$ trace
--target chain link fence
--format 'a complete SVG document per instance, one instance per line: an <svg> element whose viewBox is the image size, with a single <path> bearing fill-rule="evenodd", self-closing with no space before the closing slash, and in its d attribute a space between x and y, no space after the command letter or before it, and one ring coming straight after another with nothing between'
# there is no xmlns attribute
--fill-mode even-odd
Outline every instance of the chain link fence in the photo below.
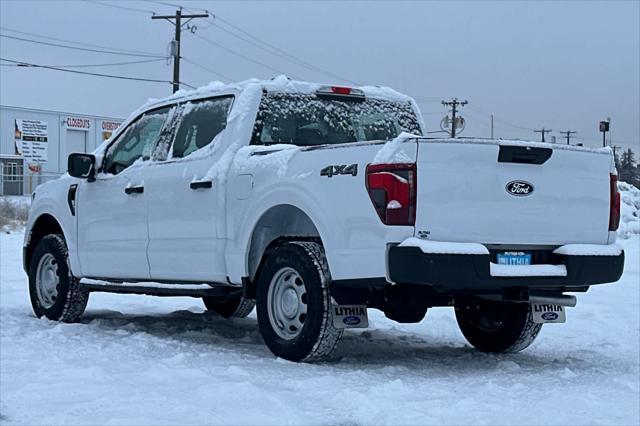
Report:
<svg viewBox="0 0 640 426"><path fill-rule="evenodd" d="M20 170L18 171L10 169L5 166L0 169L0 196L17 195L30 195L35 189L39 185L59 178L64 173L48 172L31 173L28 171L23 172Z"/></svg>

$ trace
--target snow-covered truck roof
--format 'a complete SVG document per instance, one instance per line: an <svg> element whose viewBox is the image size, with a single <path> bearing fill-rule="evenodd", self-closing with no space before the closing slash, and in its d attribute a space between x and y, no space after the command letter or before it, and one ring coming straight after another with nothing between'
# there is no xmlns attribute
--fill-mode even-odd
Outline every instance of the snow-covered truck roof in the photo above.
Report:
<svg viewBox="0 0 640 426"><path fill-rule="evenodd" d="M239 82L225 83L214 81L195 89L182 89L168 97L160 99L150 99L132 115L137 114L142 111L178 101L184 101L227 94L240 94L246 91L253 91L258 90L261 94L263 90L276 92L303 93L313 94L322 88L336 85L293 80L283 74L268 80L262 80L254 78ZM388 87L366 85L368 86L351 86L352 89L360 89L366 97L386 100L394 102L414 102L413 98Z"/></svg>

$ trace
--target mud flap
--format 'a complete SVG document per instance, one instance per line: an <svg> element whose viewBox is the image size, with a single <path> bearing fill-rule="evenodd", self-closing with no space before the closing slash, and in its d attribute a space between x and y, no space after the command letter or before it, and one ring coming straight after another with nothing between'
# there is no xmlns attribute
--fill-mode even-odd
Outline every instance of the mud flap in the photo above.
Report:
<svg viewBox="0 0 640 426"><path fill-rule="evenodd" d="M533 318L534 323L544 324L545 323L562 323L566 322L566 315L564 306L549 304L532 304L531 306Z"/></svg>
<svg viewBox="0 0 640 426"><path fill-rule="evenodd" d="M339 329L350 328L368 328L368 322L367 309L366 305L334 305L332 307L332 314L334 327Z"/></svg>

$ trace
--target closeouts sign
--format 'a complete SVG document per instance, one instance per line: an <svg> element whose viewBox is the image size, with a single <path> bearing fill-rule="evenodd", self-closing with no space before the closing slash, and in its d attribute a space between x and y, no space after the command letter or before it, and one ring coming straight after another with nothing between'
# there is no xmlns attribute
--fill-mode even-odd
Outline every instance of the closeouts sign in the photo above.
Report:
<svg viewBox="0 0 640 426"><path fill-rule="evenodd" d="M66 117L65 122L67 128L87 131L91 129L91 120L89 119L77 117Z"/></svg>

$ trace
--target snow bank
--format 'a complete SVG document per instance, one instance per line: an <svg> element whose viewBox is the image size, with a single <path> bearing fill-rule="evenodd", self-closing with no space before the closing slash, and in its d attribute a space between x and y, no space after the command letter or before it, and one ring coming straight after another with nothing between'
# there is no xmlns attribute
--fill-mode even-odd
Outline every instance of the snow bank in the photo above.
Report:
<svg viewBox="0 0 640 426"><path fill-rule="evenodd" d="M381 311L369 309L370 329L346 330L335 357L339 360L315 365L287 363L272 356L260 337L255 312L247 318L224 319L205 311L201 301L193 298L157 297L92 293L86 313L78 324L66 324L35 318L30 307L27 281L21 266L23 233L0 234L0 417L1 425L100 424L120 425L143 424L333 424L352 425L499 424L521 425L540 424L640 424L640 358L640 294L638 290L638 235L620 242L627 253L623 278L615 285L594 285L589 292L578 294L578 308L567 308L567 324L544 325L536 343L520 354L487 354L473 350L459 331L453 308L432 308L420 324L399 324L387 319Z"/></svg>
<svg viewBox="0 0 640 426"><path fill-rule="evenodd" d="M640 190L634 186L625 182L618 182L618 189L620 193L621 203L621 215L619 228L617 232L620 239L626 239L632 237L630 236L640 234Z"/></svg>
<svg viewBox="0 0 640 426"><path fill-rule="evenodd" d="M419 247L424 253L437 254L458 254L481 255L488 255L489 251L484 245L475 243L440 242L436 241L425 240L413 237L409 237L398 245L401 247Z"/></svg>
<svg viewBox="0 0 640 426"><path fill-rule="evenodd" d="M31 197L27 196L2 196L0 199L0 231L9 231L24 225L28 216L28 212L31 201Z"/></svg>

